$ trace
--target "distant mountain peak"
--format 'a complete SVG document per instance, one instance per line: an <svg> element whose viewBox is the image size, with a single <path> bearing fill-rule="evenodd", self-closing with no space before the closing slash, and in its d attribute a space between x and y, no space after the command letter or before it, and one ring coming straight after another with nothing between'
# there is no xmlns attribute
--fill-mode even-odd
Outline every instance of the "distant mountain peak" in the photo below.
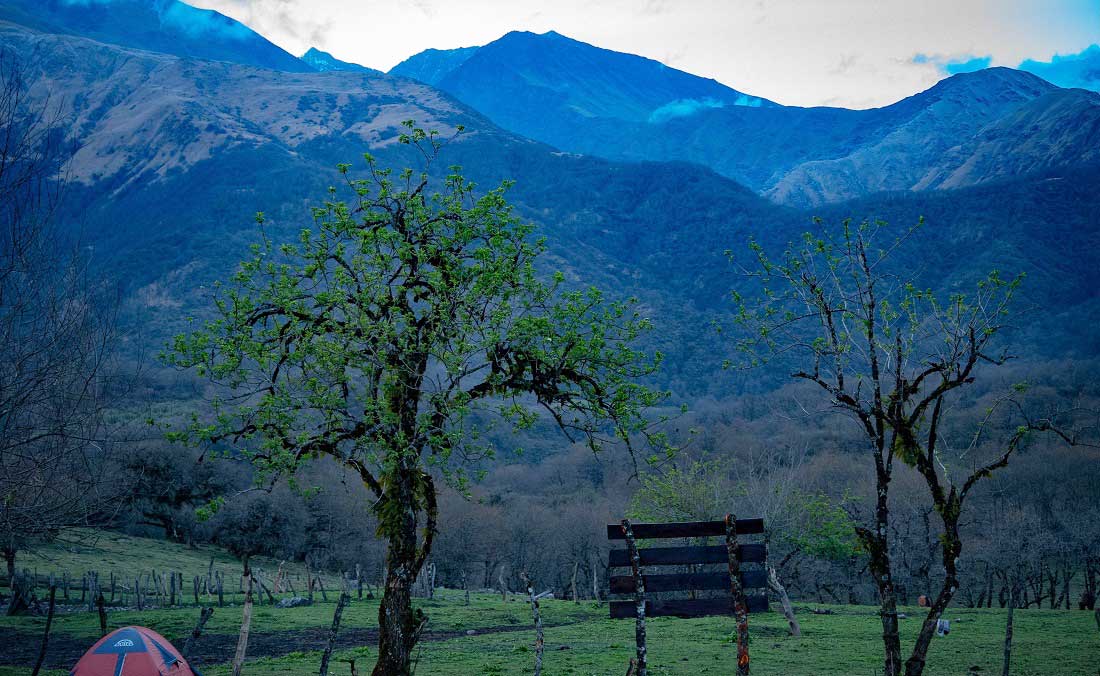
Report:
<svg viewBox="0 0 1100 676"><path fill-rule="evenodd" d="M974 104L1015 101L1020 102L1029 101L1058 88L1039 77L1030 73L1006 67L991 67L970 72L955 74L940 81L930 88L907 99L904 101L925 101L937 98Z"/></svg>
<svg viewBox="0 0 1100 676"><path fill-rule="evenodd" d="M330 53L316 48L312 47L301 56L301 60L319 72L336 71L380 73L380 71L355 63L341 60L335 57Z"/></svg>
<svg viewBox="0 0 1100 676"><path fill-rule="evenodd" d="M438 84L442 79L459 67L479 50L481 46L471 46L452 49L440 49L430 48L408 58L390 70L389 74L413 79L434 86Z"/></svg>
<svg viewBox="0 0 1100 676"><path fill-rule="evenodd" d="M390 73L410 77L443 89L485 113L497 123L538 140L554 143L553 135L540 134L539 120L555 110L584 118L659 124L711 109L736 106L771 107L773 102L739 92L714 80L684 72L650 58L606 49L571 38L552 30L542 33L517 30L481 47L452 50L426 50L397 65ZM500 98L499 106L490 101Z"/></svg>
<svg viewBox="0 0 1100 676"><path fill-rule="evenodd" d="M1026 88L1032 90L1048 91L1056 87L1038 76L1028 72L1003 66L991 67L953 75L942 80L928 91L957 87L965 87Z"/></svg>

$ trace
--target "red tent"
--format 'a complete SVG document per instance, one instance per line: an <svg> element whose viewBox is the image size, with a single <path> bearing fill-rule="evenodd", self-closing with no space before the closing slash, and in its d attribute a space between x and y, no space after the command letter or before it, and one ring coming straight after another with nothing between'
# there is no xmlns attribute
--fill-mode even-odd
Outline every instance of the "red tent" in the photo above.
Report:
<svg viewBox="0 0 1100 676"><path fill-rule="evenodd" d="M117 630L107 635L90 648L72 669L70 676L202 676L190 667L176 648L159 634L145 627L129 626Z"/></svg>

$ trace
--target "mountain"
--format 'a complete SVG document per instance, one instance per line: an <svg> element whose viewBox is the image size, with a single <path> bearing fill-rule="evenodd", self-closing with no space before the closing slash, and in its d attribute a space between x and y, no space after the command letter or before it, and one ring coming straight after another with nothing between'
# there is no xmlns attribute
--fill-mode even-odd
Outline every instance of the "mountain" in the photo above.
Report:
<svg viewBox="0 0 1100 676"><path fill-rule="evenodd" d="M153 354L196 313L209 306L210 283L228 276L259 234L251 218L257 210L267 213L266 236L288 241L310 223L309 206L323 198L337 177L335 166L370 152L387 166L415 165L418 157L396 139L406 118L449 137L460 124L468 130L447 146L436 171L457 163L471 180L486 188L514 178L510 198L549 244L544 268L563 271L569 284L595 284L614 297L637 296L641 309L659 328L646 345L667 355L659 383L683 397L728 396L731 387L762 388L760 378L716 379L713 370L731 346L710 323L729 310L728 290L751 283L736 274L723 251L743 251L750 236L774 251L812 226L812 213L780 206L705 167L683 162L624 162L562 152L495 126L483 115L442 91L406 78L364 72L288 73L232 63L178 57L0 22L0 41L17 52L47 55L27 63L33 98L61 91L81 94L63 99L69 128L78 144L59 218L82 233L97 265L121 281L134 346ZM976 188L882 193L820 210L833 223L848 215L886 218L903 225L928 215L927 236L899 259L914 264L919 281L954 291L970 289L976 273L996 268L1029 273L1028 301L1048 309L1051 323L1041 338L1031 335L1027 343L1043 355L1100 354L1096 339L1073 329L1100 321L1099 280L1087 259L1100 243L1100 176L1094 169L1057 167L1038 175L988 182ZM869 144L881 130L867 121L836 132L835 144ZM913 119L913 111L893 110L898 118ZM908 103L921 112L931 105L920 101Z"/></svg>
<svg viewBox="0 0 1100 676"><path fill-rule="evenodd" d="M188 314L205 308L210 282L228 277L258 235L251 216L261 210L269 217L269 235L289 240L310 223L308 206L323 198L336 177L335 166L370 152L387 166L417 165L418 156L396 140L407 118L449 137L460 124L469 130L446 148L445 165L460 164L476 184L490 187L513 177L519 181L510 198L552 243L545 263L564 272L573 284L598 284L617 296L640 295L649 311L682 317L701 311L669 288L653 293L650 269L675 253L683 270L724 260L716 247L702 256L695 249L700 233L735 233L751 221L766 223L776 210L766 200L701 166L678 164L626 164L572 156L496 128L481 115L439 91L409 79L363 73L287 73L129 49L62 34L47 34L0 22L0 41L21 53L49 54L49 58L29 63L28 80L61 91L79 91L81 96L66 98L64 113L79 145L70 165L67 201L58 215L83 233L100 266L123 282L130 320L141 327L140 344L154 352L182 327ZM688 199L684 186L711 194L715 202L683 218ZM722 303L723 289L696 294L701 307ZM687 355L703 346L678 347L677 353ZM670 331L655 340L676 341L676 332ZM46 96L47 87L33 87L34 96ZM706 326L698 318L687 326Z"/></svg>
<svg viewBox="0 0 1100 676"><path fill-rule="evenodd" d="M0 19L47 32L77 35L107 43L184 57L223 61L291 72L306 72L314 70L311 66L280 48L242 24L215 11L196 8L178 0L0 0Z"/></svg>
<svg viewBox="0 0 1100 676"><path fill-rule="evenodd" d="M1070 166L1098 162L1095 125L1100 119L1100 94L1059 89L1033 75L1006 68L992 68L948 77L930 89L872 114L882 118L878 133L851 150L834 157L806 158L764 191L771 198L782 203L809 206L850 199L885 190L917 190L971 186L1055 166Z"/></svg>
<svg viewBox="0 0 1100 676"><path fill-rule="evenodd" d="M365 72L376 73L380 73L380 71L357 64L343 61L336 58L329 53L312 47L299 58L313 69L320 72L333 71Z"/></svg>
<svg viewBox="0 0 1100 676"><path fill-rule="evenodd" d="M564 150L620 160L679 160L704 164L781 204L805 208L852 199L882 191L937 189L973 185L1051 166L1074 166L1098 161L1088 124L1100 111L1100 99L1060 89L1029 73L999 67L952 76L923 92L888 106L867 110L787 107L749 97L718 83L689 75L650 60L600 49L556 34L512 33L484 47L458 52L423 52L390 71L423 80L455 96L505 128ZM998 154L990 154L991 137L998 138ZM1044 149L1057 146L1053 157Z"/></svg>
<svg viewBox="0 0 1100 676"><path fill-rule="evenodd" d="M657 122L691 115L695 110L740 106L764 107L776 105L769 101L739 92L713 80L691 75L650 59L595 47L551 31L543 34L512 32L482 47L440 52L431 50L412 57L389 72L422 80L452 94L480 111L504 127L539 140L547 140L539 130L546 124L563 133L571 124L582 124L588 120L628 122Z"/></svg>
<svg viewBox="0 0 1100 676"><path fill-rule="evenodd" d="M400 63L388 72L392 75L411 78L435 86L447 75L456 69L481 48L476 46L444 50L428 49L409 58Z"/></svg>

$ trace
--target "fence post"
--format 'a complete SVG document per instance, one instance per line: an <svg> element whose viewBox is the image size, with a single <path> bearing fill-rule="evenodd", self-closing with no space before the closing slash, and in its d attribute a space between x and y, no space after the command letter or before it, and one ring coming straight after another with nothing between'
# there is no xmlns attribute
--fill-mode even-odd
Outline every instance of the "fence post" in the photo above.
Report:
<svg viewBox="0 0 1100 676"><path fill-rule="evenodd" d="M101 636L107 636L107 617L104 597L102 592L98 592L97 602L99 621L101 632Z"/></svg>
<svg viewBox="0 0 1100 676"><path fill-rule="evenodd" d="M637 664L635 674L639 676L648 676L645 613L645 587L641 568L640 557L629 519L622 519L621 525L628 548L635 587L636 621L636 642Z"/></svg>
<svg viewBox="0 0 1100 676"><path fill-rule="evenodd" d="M214 607L205 607L200 609L200 616L195 626L185 642L182 654L185 660L189 658L195 642L200 636L206 624L214 612Z"/></svg>
<svg viewBox="0 0 1100 676"><path fill-rule="evenodd" d="M320 665L319 676L327 676L329 664L335 645L344 609L350 601L350 594L345 590L341 594L338 600L328 638L327 644L322 656L322 660Z"/></svg>
<svg viewBox="0 0 1100 676"><path fill-rule="evenodd" d="M736 622L737 656L737 676L748 676L749 672L748 627L747 606L740 575L740 561L737 541L736 520L733 515L727 514L725 518L726 543L730 584L731 601Z"/></svg>
<svg viewBox="0 0 1100 676"><path fill-rule="evenodd" d="M49 592L49 599L47 615L43 636L36 662L32 672L32 676L38 676L45 658L47 651L50 632L54 615L55 607L56 587L51 585ZM13 597L13 604L15 600Z"/></svg>
<svg viewBox="0 0 1100 676"><path fill-rule="evenodd" d="M536 595L532 581L524 572L523 577L525 582L529 599L532 609L536 635L535 648L535 659L534 676L541 676L542 672L542 664L544 648L544 640L543 629L540 611L539 601L542 595Z"/></svg>
<svg viewBox="0 0 1100 676"><path fill-rule="evenodd" d="M247 582L247 587L243 604L241 626L234 658L232 662L232 676L240 676L247 649L250 630L253 600L253 577L249 565L248 557L246 555L243 560L243 571L242 580Z"/></svg>

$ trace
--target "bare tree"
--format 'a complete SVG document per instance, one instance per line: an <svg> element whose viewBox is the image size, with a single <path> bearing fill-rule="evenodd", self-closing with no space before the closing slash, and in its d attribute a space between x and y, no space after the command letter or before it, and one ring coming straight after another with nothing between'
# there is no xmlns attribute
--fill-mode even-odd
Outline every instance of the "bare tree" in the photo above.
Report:
<svg viewBox="0 0 1100 676"><path fill-rule="evenodd" d="M773 260L754 242L755 270L750 272L763 286L762 300L752 307L741 298L738 319L748 327L748 337L739 343L749 366L779 357L794 362L793 378L815 384L828 395L831 405L854 420L861 431L874 469L875 495L873 515L854 530L869 558L868 568L879 594L885 654L884 674L894 676L903 670L897 608L898 599L889 544L891 530L890 489L897 459L917 472L940 522L940 556L944 575L904 668L907 676L920 676L937 622L959 588L959 563L963 545L959 522L965 502L977 484L1005 466L1035 431L1052 432L1071 444L1079 439L1061 430L1057 415L1032 416L1019 402L1026 387L1016 385L990 406L987 416L967 432L951 434L948 419L959 394L975 382L984 369L1004 365L1011 357L995 345L1012 317L1010 306L1021 279L1005 280L994 271L979 282L971 299L957 293L944 300L890 271L891 258L920 226L910 228L892 239L884 222L853 224L846 220L839 235L807 233L800 245L791 245L779 260Z"/></svg>
<svg viewBox="0 0 1100 676"><path fill-rule="evenodd" d="M15 589L16 554L31 544L56 538L76 527L87 525L103 516L106 503L101 489L106 452L103 414L114 387L109 366L114 339L113 302L92 281L84 258L66 248L51 221L61 192L66 154L55 108L48 102L29 98L21 62L6 51L0 53L0 313L0 496L0 542L10 582ZM29 600L17 593L7 612L19 612Z"/></svg>

